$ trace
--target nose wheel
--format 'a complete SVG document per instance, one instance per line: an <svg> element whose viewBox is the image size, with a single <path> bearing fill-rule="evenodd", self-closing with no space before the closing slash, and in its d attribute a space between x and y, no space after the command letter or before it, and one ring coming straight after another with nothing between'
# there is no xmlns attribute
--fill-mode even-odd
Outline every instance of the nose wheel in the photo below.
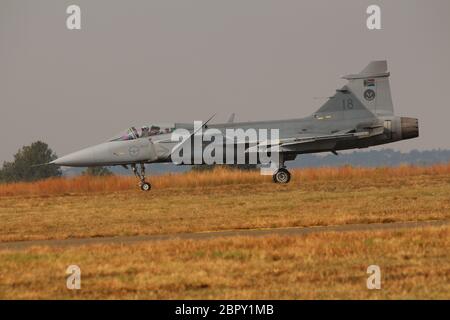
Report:
<svg viewBox="0 0 450 320"><path fill-rule="evenodd" d="M140 165L140 172L138 172L138 171L135 164L132 164L131 166L132 170L135 175L140 181L140 183L139 184L142 191L148 191L151 189L151 185L149 182L145 181L145 166L142 162Z"/></svg>
<svg viewBox="0 0 450 320"><path fill-rule="evenodd" d="M142 191L148 191L152 188L151 187L150 183L145 182L140 185L142 186L140 186Z"/></svg>

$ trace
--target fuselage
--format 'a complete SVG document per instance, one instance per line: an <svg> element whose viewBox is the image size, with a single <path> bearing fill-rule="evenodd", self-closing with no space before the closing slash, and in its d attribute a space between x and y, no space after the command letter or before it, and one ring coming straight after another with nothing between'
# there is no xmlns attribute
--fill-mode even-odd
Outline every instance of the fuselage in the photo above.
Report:
<svg viewBox="0 0 450 320"><path fill-rule="evenodd" d="M356 119L336 119L322 117L315 114L306 118L283 120L250 122L211 124L203 129L219 129L225 136L227 129L241 129L245 131L249 129L278 129L280 140L296 137L311 137L327 135L351 128L365 128L369 126L382 126L383 134L356 140L328 141L304 145L285 152L289 159L293 159L298 154L335 151L367 147L395 142L401 140L413 138L418 136L418 119L393 116L360 118ZM172 141L172 133L162 133L143 137L137 137L133 139L110 141L86 148L57 159L53 163L58 165L79 167L125 165L135 163L146 163L171 162L171 152L180 141ZM194 128L193 124L174 124L173 129L183 128L192 132ZM201 147L204 148L209 144L204 142Z"/></svg>

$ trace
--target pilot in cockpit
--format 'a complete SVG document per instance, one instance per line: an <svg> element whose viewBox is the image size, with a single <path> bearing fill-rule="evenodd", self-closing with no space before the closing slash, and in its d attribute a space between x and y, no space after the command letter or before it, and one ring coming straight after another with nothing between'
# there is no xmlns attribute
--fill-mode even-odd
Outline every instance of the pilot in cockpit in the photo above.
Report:
<svg viewBox="0 0 450 320"><path fill-rule="evenodd" d="M134 138L137 139L135 138L139 138L139 136L138 132L135 127L131 127L131 129L130 129Z"/></svg>
<svg viewBox="0 0 450 320"><path fill-rule="evenodd" d="M141 137L148 137L150 135L149 128L148 126L143 126L141 129Z"/></svg>
<svg viewBox="0 0 450 320"><path fill-rule="evenodd" d="M158 126L151 126L150 133L150 135L155 135L160 134L160 127Z"/></svg>

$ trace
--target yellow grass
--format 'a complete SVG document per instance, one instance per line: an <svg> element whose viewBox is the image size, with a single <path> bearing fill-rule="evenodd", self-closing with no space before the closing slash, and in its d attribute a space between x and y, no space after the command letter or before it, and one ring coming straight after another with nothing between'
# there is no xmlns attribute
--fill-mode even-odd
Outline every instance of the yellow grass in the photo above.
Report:
<svg viewBox="0 0 450 320"><path fill-rule="evenodd" d="M183 175L156 177L155 188L149 192L141 192L132 180L124 187L132 189L121 191L104 191L113 187L108 181L128 182L128 178L83 178L53 180L23 185L29 188L30 195L0 196L0 241L44 239L61 239L75 237L158 234L236 229L327 225L341 224L446 219L450 218L450 175L447 171L450 166L436 166L428 168L362 169L346 168L297 171L291 184L278 185L271 182L269 177L261 177L258 173L219 171L204 173L190 173ZM97 192L72 193L67 191L85 179L91 183L89 188L84 184L82 190L93 189ZM58 189L39 187L41 183L61 186ZM260 183L249 179L262 179ZM228 178L221 179L220 174ZM16 192L25 192L26 188ZM233 178L243 183L234 182ZM105 188L102 193L100 185Z"/></svg>
<svg viewBox="0 0 450 320"><path fill-rule="evenodd" d="M78 193L109 192L130 190L136 188L137 178L126 176L96 177L88 176L80 176L73 178L55 178L29 183L18 183L0 184L0 196L43 195L60 195ZM425 167L407 165L391 168L354 168L349 166L302 169L292 170L293 180L298 181L345 179L352 179L364 177L368 178L413 176L422 175L441 175L450 173L450 164L439 164ZM157 189L176 188L191 188L237 184L271 183L271 176L261 176L259 171L248 171L232 170L221 167L211 172L192 171L182 174L168 174L149 178L153 187Z"/></svg>
<svg viewBox="0 0 450 320"><path fill-rule="evenodd" d="M314 234L298 237L285 237L275 236L260 238L239 237L196 241L176 240L128 245L96 245L68 248L53 248L37 247L21 251L0 250L0 299L40 299L47 298L69 299L73 298L90 299L106 298L111 299L251 299L450 299L450 261L448 253L450 226L396 231L333 233ZM66 267L76 263L81 269L81 291L66 290ZM366 286L368 265L377 264L381 270L381 290L368 290Z"/></svg>
<svg viewBox="0 0 450 320"><path fill-rule="evenodd" d="M142 243L124 246L111 244L63 248L36 247L24 250L0 250L0 298L237 298L311 299L324 298L376 299L381 298L450 298L449 226L410 230L312 234L298 237L275 236L260 238L237 237L198 241L176 240ZM155 234L251 228L262 228L404 221L446 220L450 218L450 165L439 166L360 169L351 167L296 170L292 183L285 185L272 184L270 177L261 177L258 172L243 172L222 170L153 177L153 191L145 193L137 189L135 178L124 177L54 179L33 183L0 185L0 241ZM82 291L74 292L66 290L65 269L72 263L82 268ZM366 267L371 264L380 265L382 272L382 291L366 290Z"/></svg>

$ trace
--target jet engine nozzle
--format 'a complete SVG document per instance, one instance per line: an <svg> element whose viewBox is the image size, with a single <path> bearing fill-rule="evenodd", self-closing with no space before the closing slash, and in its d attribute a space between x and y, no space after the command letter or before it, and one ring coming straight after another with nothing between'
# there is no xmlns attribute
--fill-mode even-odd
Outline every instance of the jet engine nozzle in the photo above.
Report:
<svg viewBox="0 0 450 320"><path fill-rule="evenodd" d="M417 118L401 117L401 134L402 140L415 138L419 136L419 129L418 120Z"/></svg>

